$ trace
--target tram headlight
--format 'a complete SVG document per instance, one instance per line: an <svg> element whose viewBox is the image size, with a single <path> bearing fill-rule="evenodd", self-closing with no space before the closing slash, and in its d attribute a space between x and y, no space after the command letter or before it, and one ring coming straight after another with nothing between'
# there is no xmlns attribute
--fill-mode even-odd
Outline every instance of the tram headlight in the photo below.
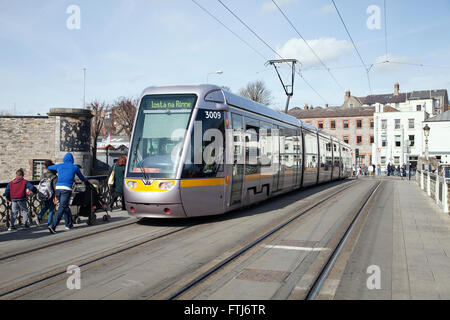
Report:
<svg viewBox="0 0 450 320"><path fill-rule="evenodd" d="M171 182L163 182L159 183L159 189L162 190L169 190L173 188L174 184Z"/></svg>
<svg viewBox="0 0 450 320"><path fill-rule="evenodd" d="M133 189L135 189L137 186L137 182L135 181L128 181L127 184L128 188Z"/></svg>

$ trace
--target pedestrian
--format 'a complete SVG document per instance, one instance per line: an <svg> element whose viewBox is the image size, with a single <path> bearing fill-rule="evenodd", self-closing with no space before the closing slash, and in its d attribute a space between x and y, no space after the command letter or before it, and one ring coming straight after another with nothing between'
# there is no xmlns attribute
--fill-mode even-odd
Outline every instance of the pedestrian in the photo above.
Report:
<svg viewBox="0 0 450 320"><path fill-rule="evenodd" d="M381 166L379 162L377 165L377 172L378 176L381 176Z"/></svg>
<svg viewBox="0 0 450 320"><path fill-rule="evenodd" d="M407 168L405 162L402 167L402 177L406 177L406 172Z"/></svg>
<svg viewBox="0 0 450 320"><path fill-rule="evenodd" d="M56 199L56 188L57 178L56 171L47 169L55 164L50 160L45 160L44 165L47 171L44 173L39 185L38 197L41 198L44 203L44 206L39 213L37 217L37 222L39 226L41 224L43 215L48 211L48 215L47 224L49 226L52 224L55 207Z"/></svg>
<svg viewBox="0 0 450 320"><path fill-rule="evenodd" d="M72 188L76 174L84 183L90 184L81 172L79 167L74 164L74 159L72 153L66 153L63 159L63 163L51 166L47 169L57 171L58 179L56 186L56 196L59 202L59 206L52 223L48 228L52 234L56 234L56 229L63 215L63 213L66 224L64 229L69 230L73 228L72 215L69 207L69 203L72 193Z"/></svg>
<svg viewBox="0 0 450 320"><path fill-rule="evenodd" d="M127 161L126 156L122 155L118 160L116 165L112 168L111 174L113 174L114 182L111 188L112 193L111 198L109 205L111 212L113 209L113 204L117 201L118 197L121 197L122 210L126 210L125 201L123 191L124 177L126 162Z"/></svg>
<svg viewBox="0 0 450 320"><path fill-rule="evenodd" d="M373 168L371 164L368 168L369 176L373 176Z"/></svg>
<svg viewBox="0 0 450 320"><path fill-rule="evenodd" d="M27 205L27 196L30 192L37 193L37 189L28 181L24 179L24 170L19 168L16 172L16 178L9 183L6 188L4 196L6 197L7 201L12 202L12 213L10 219L10 225L8 231L16 230L15 223L19 209L22 211L23 215L24 228L29 228L29 211Z"/></svg>

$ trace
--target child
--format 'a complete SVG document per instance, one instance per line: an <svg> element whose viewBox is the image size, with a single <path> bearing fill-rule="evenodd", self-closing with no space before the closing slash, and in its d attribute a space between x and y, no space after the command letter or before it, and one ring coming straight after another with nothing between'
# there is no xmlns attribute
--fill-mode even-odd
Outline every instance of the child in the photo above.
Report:
<svg viewBox="0 0 450 320"><path fill-rule="evenodd" d="M14 225L19 209L23 211L24 224L24 228L29 228L28 218L29 212L27 207L27 203L26 198L30 191L37 194L37 189L29 182L23 178L24 174L23 168L16 171L16 178L8 184L5 192L5 196L8 201L12 201L12 213L10 219L10 226L7 231L17 230Z"/></svg>

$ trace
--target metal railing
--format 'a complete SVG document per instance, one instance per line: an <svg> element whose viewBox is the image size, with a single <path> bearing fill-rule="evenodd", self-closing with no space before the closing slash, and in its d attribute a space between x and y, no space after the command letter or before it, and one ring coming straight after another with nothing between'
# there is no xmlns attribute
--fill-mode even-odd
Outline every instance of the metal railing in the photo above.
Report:
<svg viewBox="0 0 450 320"><path fill-rule="evenodd" d="M7 201L6 197L4 196L5 190L9 182L7 183L0 183L0 227L5 225L8 229L10 225L10 217L12 210L12 203ZM30 214L28 219L29 225L34 220L39 213L42 208L44 207L44 203L37 196L37 194L30 193L26 200L27 200L27 206ZM109 175L102 175L98 176L85 177L89 180L98 180L98 191L104 198L109 204L110 200L110 194L107 182ZM22 225L23 221L22 212L19 211L17 218L18 223ZM39 181L28 181L36 186L39 185ZM80 182L77 177L76 181Z"/></svg>
<svg viewBox="0 0 450 320"><path fill-rule="evenodd" d="M450 188L448 179L443 176L437 174L422 170L418 170L418 176L416 180L420 187L429 197L433 199L440 208L442 208L445 213L449 213L450 199Z"/></svg>

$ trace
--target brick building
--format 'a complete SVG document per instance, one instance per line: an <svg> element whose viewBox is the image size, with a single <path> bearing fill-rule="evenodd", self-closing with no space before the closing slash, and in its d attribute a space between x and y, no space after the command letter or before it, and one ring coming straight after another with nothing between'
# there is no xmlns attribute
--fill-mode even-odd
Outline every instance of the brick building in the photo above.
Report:
<svg viewBox="0 0 450 320"><path fill-rule="evenodd" d="M373 116L375 109L374 107L330 107L326 106L326 108L305 106L305 109L294 108L289 111L290 114L320 129L349 144L353 149L353 163L357 163L355 161L354 149L358 148L360 157L358 163L362 165L368 165L372 163L372 149L371 145L374 141L373 131Z"/></svg>
<svg viewBox="0 0 450 320"><path fill-rule="evenodd" d="M386 115L390 112L397 112L396 118L403 117L402 112L413 112L421 114L422 120L430 116L441 114L448 110L448 95L446 89L413 91L405 93L400 92L400 83L395 83L393 93L370 95L363 97L352 96L349 90L345 91L344 101L341 106L331 107L311 107L307 105L302 109L297 107L290 110L290 114L350 144L354 150L359 149L360 156L358 164L377 164L389 158L396 161L398 154L392 155L391 150L389 156L381 154L383 150L379 133L374 131L377 123L382 120L375 112L375 106L381 104ZM404 161L402 156L398 160ZM411 121L408 117L405 121Z"/></svg>
<svg viewBox="0 0 450 320"><path fill-rule="evenodd" d="M91 159L91 150L90 128L92 115L90 110L82 109L56 108L50 110L47 116L0 116L0 182L7 182L14 178L16 170L22 167L25 171L25 178L31 180L39 180L44 169L43 164L47 158L55 162L61 162L66 152L73 152L75 163L81 165L83 174L90 175Z"/></svg>

